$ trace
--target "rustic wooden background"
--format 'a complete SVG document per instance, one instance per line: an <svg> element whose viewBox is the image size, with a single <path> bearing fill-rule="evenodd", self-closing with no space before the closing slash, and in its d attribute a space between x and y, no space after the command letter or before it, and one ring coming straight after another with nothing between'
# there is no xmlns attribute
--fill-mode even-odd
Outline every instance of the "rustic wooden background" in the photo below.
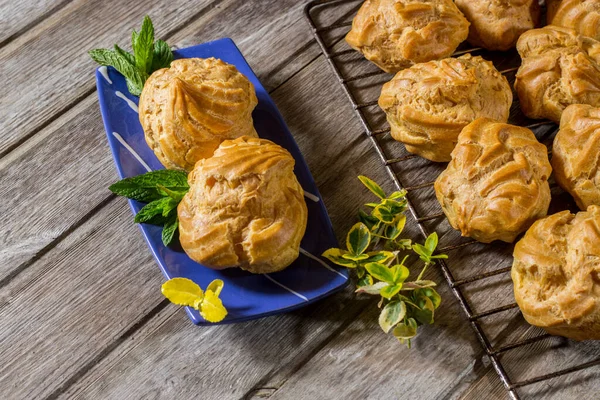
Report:
<svg viewBox="0 0 600 400"><path fill-rule="evenodd" d="M187 398L224 399L456 399L507 398L504 389L446 285L439 287L444 300L434 326L425 327L410 351L382 333L376 323L377 311L374 301L353 295L350 289L296 312L241 324L200 328L190 323L183 310L168 303L159 292L163 278L130 214L126 201L111 196L106 187L117 179L101 122L94 82L94 64L86 53L88 49L128 43L131 29L138 27L144 15L152 16L158 36L179 47L228 36L236 42L280 109L311 168L339 237L353 224L358 205L370 198L355 176L367 174L391 191L392 186L340 87L314 41L302 12L307 0L149 0L145 1L31 0L16 1L0 0L0 213L3 225L0 234L0 396L4 399L164 399ZM532 345L526 352L505 354L511 376L526 378L599 356L600 346L552 339ZM598 399L599 373L597 368L525 388L522 393L537 399ZM469 289L469 295L483 311L509 300L510 279L504 275ZM450 253L459 275L467 276L480 269L495 268L500 254L483 246L475 252ZM515 309L489 321L499 341L534 335ZM401 172L432 180L438 171L419 168L418 164ZM443 220L437 228L444 240L454 234ZM441 282L443 277L433 268L428 276ZM407 232L419 240L413 221ZM332 13L321 17L336 20L341 17Z"/></svg>

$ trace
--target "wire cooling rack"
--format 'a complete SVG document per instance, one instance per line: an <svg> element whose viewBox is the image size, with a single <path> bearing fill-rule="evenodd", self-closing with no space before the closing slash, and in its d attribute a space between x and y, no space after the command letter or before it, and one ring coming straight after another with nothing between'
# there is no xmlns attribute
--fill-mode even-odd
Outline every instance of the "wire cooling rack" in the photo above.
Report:
<svg viewBox="0 0 600 400"><path fill-rule="evenodd" d="M419 171L432 165L444 167L403 151L401 155L398 146L390 150L388 145L390 128L383 113L377 106L377 99L382 85L393 77L373 66L357 52L344 43L344 37L351 27L352 20L363 0L315 0L306 5L305 14L323 54L332 68L361 122L368 137L396 187L408 190L410 212L418 224L419 230L425 237L445 219L440 207L438 212L423 213L415 207L416 203L413 198L425 199L428 195L418 194L423 190L432 188L434 182L426 182L409 185L402 181L413 182L423 175ZM509 274L511 269L510 265L457 279L446 262L438 263L443 274L483 347L493 366L512 399L521 399L521 388L600 365L599 357L583 363L575 362L569 367L519 380L507 372L501 356L553 337L538 328L532 337L496 344L490 338L490 332L482 321L486 318L512 310L519 312L510 288L504 291L504 299L510 303L487 310L475 312L476 305L466 297L464 288L470 284ZM521 61L515 51L511 53L492 53L479 48L459 48L453 56L459 56L468 53L481 56L493 62L498 69L512 83ZM549 144L557 130L557 125L549 121L531 121L521 114L516 100L511 110L511 123L532 129L541 142ZM459 249L464 253L478 244L472 240L459 239L439 249L444 253ZM505 262L511 263L511 254L504 251ZM408 178L400 179L400 171L409 171ZM553 196L562 191L553 184ZM563 341L563 347L569 342L561 338L555 338ZM429 197L435 197L431 189ZM526 357L518 362L527 362ZM490 246L510 246L500 244Z"/></svg>

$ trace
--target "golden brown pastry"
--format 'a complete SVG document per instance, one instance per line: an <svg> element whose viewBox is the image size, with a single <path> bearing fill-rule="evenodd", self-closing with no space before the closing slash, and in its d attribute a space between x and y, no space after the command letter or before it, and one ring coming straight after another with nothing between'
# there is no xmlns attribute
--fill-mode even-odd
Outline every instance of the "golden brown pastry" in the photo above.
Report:
<svg viewBox="0 0 600 400"><path fill-rule="evenodd" d="M192 259L210 268L219 269L238 267L254 273L268 273L281 270L288 266L298 257L300 243L306 228L308 214L303 191L293 172L295 161L285 149L267 140L246 137L224 141L214 153L213 157L199 161L189 175L190 189L178 206L180 241L184 250Z"/></svg>
<svg viewBox="0 0 600 400"><path fill-rule="evenodd" d="M198 160L209 157L223 140L246 136L257 137L252 118L252 112L258 101L252 83L233 66L215 58L202 59L196 58L174 60L169 68L161 69L153 73L145 83L139 102L139 118L145 133L146 141L165 168L190 170Z"/></svg>
<svg viewBox="0 0 600 400"><path fill-rule="evenodd" d="M379 100L379 105L386 113L393 138L405 144L407 150L430 160L441 162L450 161L450 155L456 144L458 135L467 124L480 117L487 117L503 122L507 121L512 101L512 91L506 78L499 73L491 63L479 57L466 55L458 58L452 58L420 64L399 72L392 80L384 85Z"/></svg>
<svg viewBox="0 0 600 400"><path fill-rule="evenodd" d="M541 11L537 0L455 0L457 6L471 24L467 41L473 45L487 49L504 51L514 47L520 35L526 31L535 28L539 22Z"/></svg>
<svg viewBox="0 0 600 400"><path fill-rule="evenodd" d="M546 118L558 123L564 109L571 104L587 104L600 107L600 42L577 34L574 30L555 26L548 26L543 28L528 31L521 36L517 44L517 49L523 60L516 76L515 85L523 112L529 117L537 119Z"/></svg>
<svg viewBox="0 0 600 400"><path fill-rule="evenodd" d="M588 105L571 105L562 114L560 129L554 140L552 162L555 179L559 185L573 196L580 209L585 210L591 205L600 205L600 167L598 160L600 153L600 108L595 108Z"/></svg>
<svg viewBox="0 0 600 400"><path fill-rule="evenodd" d="M500 240L511 243L522 232L529 228L534 221L546 215L551 199L549 184L547 180L552 170L548 158L546 147L537 141L532 131L522 127L501 123L485 118L480 118L465 127L459 136L457 145L452 154L452 160L435 182L436 195L451 225L456 229L460 230L463 236L467 236L484 243Z"/></svg>
<svg viewBox="0 0 600 400"><path fill-rule="evenodd" d="M548 0L547 19L549 24L575 29L579 34L600 40L600 0Z"/></svg>
<svg viewBox="0 0 600 400"><path fill-rule="evenodd" d="M563 336L578 340L600 340L600 207L592 206L585 211L574 215L568 211L564 211L535 222L525 235L515 246L512 274L515 298L525 318L530 324L541 327L551 334Z"/></svg>
<svg viewBox="0 0 600 400"><path fill-rule="evenodd" d="M386 72L396 72L413 64L449 57L468 36L469 23L451 0L365 0L353 21L351 30L346 37L347 43Z"/></svg>

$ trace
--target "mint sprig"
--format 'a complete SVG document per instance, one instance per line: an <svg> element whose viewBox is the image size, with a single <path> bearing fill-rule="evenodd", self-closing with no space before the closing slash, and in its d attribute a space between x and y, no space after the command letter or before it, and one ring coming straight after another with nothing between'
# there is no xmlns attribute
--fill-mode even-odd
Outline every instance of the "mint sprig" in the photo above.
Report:
<svg viewBox="0 0 600 400"><path fill-rule="evenodd" d="M178 226L177 206L189 189L186 172L174 170L157 170L133 177L124 179L108 187L114 194L145 203L147 203L136 215L134 219L135 223L146 223L154 225L163 226L162 239L164 245L169 246L173 239Z"/></svg>
<svg viewBox="0 0 600 400"><path fill-rule="evenodd" d="M99 64L105 66L112 66L126 78L127 85L128 89L132 95L139 96L141 93L145 82L152 73L159 69L169 67L173 59L173 54L167 43L161 40L154 41L154 28L150 18L147 15L144 19L139 33L135 31L132 32L132 44L133 54L126 51L115 44L113 49L95 49L88 52L91 58Z"/></svg>

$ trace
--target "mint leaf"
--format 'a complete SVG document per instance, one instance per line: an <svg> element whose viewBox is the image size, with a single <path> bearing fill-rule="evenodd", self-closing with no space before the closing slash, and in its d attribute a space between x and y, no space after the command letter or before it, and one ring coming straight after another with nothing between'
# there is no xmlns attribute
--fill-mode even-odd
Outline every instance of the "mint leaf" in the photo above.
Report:
<svg viewBox="0 0 600 400"><path fill-rule="evenodd" d="M133 31L132 36L132 46L135 58L135 64L139 71L142 71L149 74L153 71L151 70L154 48L154 28L152 22L148 16L145 16L139 34Z"/></svg>
<svg viewBox="0 0 600 400"><path fill-rule="evenodd" d="M190 189L187 180L187 175L185 172L173 170L157 170L133 177L124 179L108 187L114 194L147 203L168 196L164 189L183 195Z"/></svg>
<svg viewBox="0 0 600 400"><path fill-rule="evenodd" d="M176 208L178 203L169 197L165 197L160 199L153 201L144 206L136 215L134 221L137 223L142 223L146 222L150 220L154 217L158 215L163 215L161 216L166 217Z"/></svg>
<svg viewBox="0 0 600 400"><path fill-rule="evenodd" d="M92 59L102 65L111 66L115 68L119 72L127 79L128 88L133 95L138 95L140 94L147 76L144 72L143 74L133 65L132 65L126 57L115 51L107 49L96 49L94 50L90 50L88 53Z"/></svg>
<svg viewBox="0 0 600 400"><path fill-rule="evenodd" d="M162 235L162 241L165 246L169 246L174 238L174 235L178 227L178 219L175 213L165 224L163 228Z"/></svg>
<svg viewBox="0 0 600 400"><path fill-rule="evenodd" d="M135 66L135 57L130 53L126 51L121 48L116 44L114 46L114 51L124 58L133 66Z"/></svg>
<svg viewBox="0 0 600 400"><path fill-rule="evenodd" d="M151 70L155 71L162 68L168 68L173 60L173 53L167 43L159 39L154 43L154 47L152 63Z"/></svg>
<svg viewBox="0 0 600 400"><path fill-rule="evenodd" d="M169 197L178 202L180 202L183 198L187 192L187 190L183 191L172 190L162 185L157 185L157 187L164 195Z"/></svg>

